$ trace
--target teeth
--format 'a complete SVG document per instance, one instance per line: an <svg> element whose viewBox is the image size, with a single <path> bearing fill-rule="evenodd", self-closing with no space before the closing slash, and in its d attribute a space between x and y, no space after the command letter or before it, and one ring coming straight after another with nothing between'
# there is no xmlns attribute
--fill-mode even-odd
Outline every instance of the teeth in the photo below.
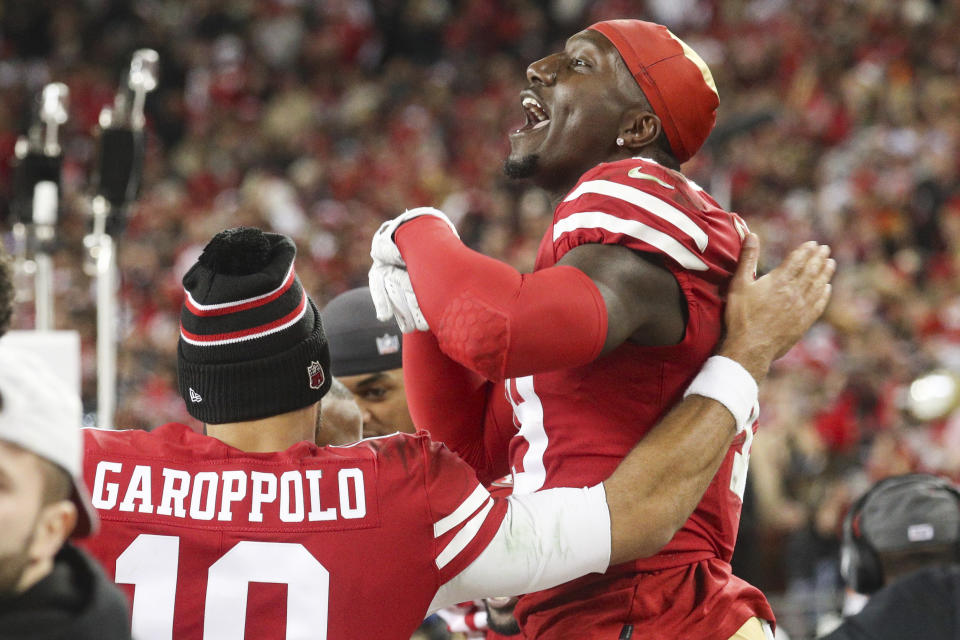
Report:
<svg viewBox="0 0 960 640"><path fill-rule="evenodd" d="M535 98L527 97L522 100L522 107L529 113L536 124L540 124L549 120L549 117L547 113L540 103Z"/></svg>

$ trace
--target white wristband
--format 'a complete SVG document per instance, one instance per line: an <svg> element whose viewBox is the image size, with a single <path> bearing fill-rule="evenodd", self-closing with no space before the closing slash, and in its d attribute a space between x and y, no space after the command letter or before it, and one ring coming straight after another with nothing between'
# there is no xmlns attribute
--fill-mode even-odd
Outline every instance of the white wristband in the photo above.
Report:
<svg viewBox="0 0 960 640"><path fill-rule="evenodd" d="M752 375L739 363L727 357L714 355L710 357L684 393L684 397L691 395L699 395L718 401L728 409L736 421L737 435L752 426L759 414L758 395L758 386Z"/></svg>

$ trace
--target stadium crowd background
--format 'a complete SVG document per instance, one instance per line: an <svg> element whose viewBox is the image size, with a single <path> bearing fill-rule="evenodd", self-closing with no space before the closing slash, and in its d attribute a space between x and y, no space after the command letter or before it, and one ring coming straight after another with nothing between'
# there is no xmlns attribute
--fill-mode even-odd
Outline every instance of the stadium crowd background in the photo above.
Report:
<svg viewBox="0 0 960 640"><path fill-rule="evenodd" d="M836 563L840 520L852 498L880 477L917 469L960 478L960 415L923 423L905 411L907 387L917 376L940 367L960 372L960 52L960 8L947 0L366 0L42 1L3 4L0 19L0 207L9 205L14 141L25 128L35 94L46 81L69 85L71 119L66 128L61 248L56 257L57 327L79 329L83 340L84 396L88 411L95 410L95 310L83 243L97 115L111 99L133 49L147 46L160 51L162 85L147 101L149 144L143 190L120 241L121 307L118 426L148 428L174 419L192 424L176 391L174 367L182 273L219 229L246 223L290 234L299 244L298 273L319 304L366 281L370 237L382 221L411 206L438 205L454 219L468 245L528 271L552 207L544 192L501 176L507 131L523 122L518 96L527 63L562 46L562 38L597 20L630 15L665 23L707 59L722 95L717 129L705 150L683 167L686 174L742 215L761 238L765 260L775 265L798 240L830 242L839 265L827 318L778 366L762 390L762 434L754 446L742 534L734 560L736 570L770 594L783 626L796 638L813 637L817 621L839 608L842 597ZM24 304L13 326L31 328L30 305Z"/></svg>

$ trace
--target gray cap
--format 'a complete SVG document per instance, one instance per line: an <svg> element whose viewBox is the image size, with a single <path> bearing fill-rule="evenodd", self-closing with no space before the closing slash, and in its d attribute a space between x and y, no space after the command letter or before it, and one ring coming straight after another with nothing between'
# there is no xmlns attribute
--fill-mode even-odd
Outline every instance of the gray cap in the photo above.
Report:
<svg viewBox="0 0 960 640"><path fill-rule="evenodd" d="M378 320L368 286L347 291L333 298L321 312L322 323L329 343L331 362L331 371L334 376L349 376L402 368L402 334L395 320L384 322Z"/></svg>
<svg viewBox="0 0 960 640"><path fill-rule="evenodd" d="M79 519L73 533L74 537L86 536L96 528L97 518L82 479L82 444L81 421L82 413L80 399L38 358L28 351L0 342L0 392L2 399L0 410L0 438L51 462L61 468L70 476L73 485L72 500L77 505Z"/></svg>
<svg viewBox="0 0 960 640"><path fill-rule="evenodd" d="M878 491L869 497L862 508L860 526L863 535L878 552L907 550L911 548L952 543L960 540L960 496L949 482L935 476L917 474L903 478L903 482L891 482L888 486L878 487Z"/></svg>

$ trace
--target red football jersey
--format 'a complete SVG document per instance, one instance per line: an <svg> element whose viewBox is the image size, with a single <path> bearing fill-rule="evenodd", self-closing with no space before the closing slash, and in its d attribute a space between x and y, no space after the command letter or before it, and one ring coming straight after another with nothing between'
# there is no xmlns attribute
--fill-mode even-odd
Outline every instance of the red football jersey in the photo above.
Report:
<svg viewBox="0 0 960 640"><path fill-rule="evenodd" d="M479 638L487 640L523 640L522 633L505 636L488 629L488 615L482 600L475 600L458 604L436 612L438 616L446 622L448 630L455 633L461 633L467 640ZM487 488L491 495L496 498L507 498L512 492L512 476L508 475L493 482Z"/></svg>
<svg viewBox="0 0 960 640"><path fill-rule="evenodd" d="M642 436L676 403L715 346L722 332L725 287L734 272L747 228L740 216L723 210L707 193L680 174L648 160L637 158L599 165L586 173L555 210L554 219L539 248L535 270L554 266L570 249L586 243L617 244L660 258L678 281L688 309L686 333L679 345L646 348L629 342L586 366L506 380L503 384L503 401L490 410L487 418L501 424L512 419L519 432L510 443L510 458L517 495L558 486L589 486L604 480ZM713 558L726 565L730 560L737 534L751 434L738 437L697 509L671 542L655 557L611 568L605 576L591 576L523 598L516 611L528 637L535 637L555 622L551 615L539 613L573 602L585 602L571 622L588 613L593 605L584 599L603 591L602 582L634 573L674 568ZM689 588L703 590L704 603L719 591L734 596L744 609L722 612L740 618L730 635L751 615L773 619L762 593L735 578L724 576ZM713 615L687 619L683 628L691 637L720 637ZM660 625L667 623L663 616L689 616L694 610L703 615L706 608L694 602L691 610L659 611ZM638 637L652 637L637 628Z"/></svg>
<svg viewBox="0 0 960 640"><path fill-rule="evenodd" d="M85 430L84 477L101 520L101 532L83 543L131 598L134 635L140 640L169 639L393 638L407 640L421 622L438 588L472 562L495 535L506 510L505 501L494 502L468 465L424 435L401 434L362 441L354 446L319 448L305 441L276 453L245 453L179 424L169 424L150 432Z"/></svg>

